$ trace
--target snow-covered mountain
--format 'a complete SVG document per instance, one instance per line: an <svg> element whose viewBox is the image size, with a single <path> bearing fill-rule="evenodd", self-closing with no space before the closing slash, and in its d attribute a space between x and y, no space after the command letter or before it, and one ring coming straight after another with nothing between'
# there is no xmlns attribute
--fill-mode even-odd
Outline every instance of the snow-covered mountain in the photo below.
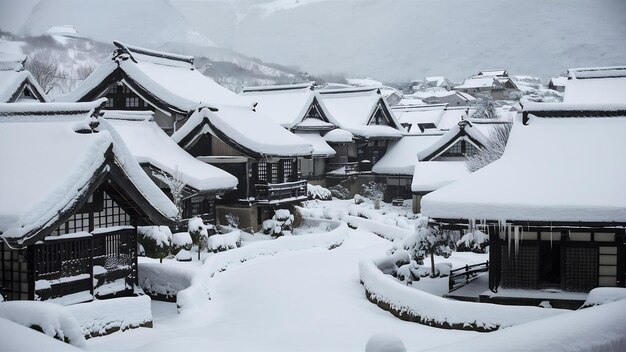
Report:
<svg viewBox="0 0 626 352"><path fill-rule="evenodd" d="M624 64L626 60L626 0L591 1L587 0L471 0L133 0L3 0L0 4L0 28L37 35L53 25L69 23L76 25L80 32L91 38L107 42L118 38L139 45L156 47L169 43L199 47L218 46L267 61L297 67L308 72L337 73L354 77L374 77L383 81L420 79L425 76L444 74L456 82L485 68L505 68L514 74L533 74L545 80L575 66Z"/></svg>

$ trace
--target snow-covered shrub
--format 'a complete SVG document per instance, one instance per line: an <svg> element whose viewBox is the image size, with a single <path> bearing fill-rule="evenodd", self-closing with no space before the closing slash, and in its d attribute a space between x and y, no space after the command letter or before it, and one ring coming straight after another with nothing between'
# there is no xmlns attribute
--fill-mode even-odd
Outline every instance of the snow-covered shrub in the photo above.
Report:
<svg viewBox="0 0 626 352"><path fill-rule="evenodd" d="M365 352L407 352L406 348L401 339L394 335L381 333L372 336L366 343Z"/></svg>
<svg viewBox="0 0 626 352"><path fill-rule="evenodd" d="M69 311L63 306L51 303L35 301L8 301L0 303L0 317L14 322L21 325L32 328L56 339L81 347L85 346L85 338L82 330L79 324Z"/></svg>
<svg viewBox="0 0 626 352"><path fill-rule="evenodd" d="M192 245L197 247L198 259L200 259L200 254L202 250L207 248L208 237L216 233L215 227L210 224L205 224L201 217L194 217L188 221L188 231L190 236L192 240Z"/></svg>
<svg viewBox="0 0 626 352"><path fill-rule="evenodd" d="M497 105L491 96L485 96L478 99L476 106L477 108L474 113L470 116L471 118L490 119L497 119L500 117L497 111Z"/></svg>
<svg viewBox="0 0 626 352"><path fill-rule="evenodd" d="M180 232L172 234L172 246L171 250L172 254L177 255L179 251L183 249L187 251L191 250L193 244L191 236L188 232Z"/></svg>
<svg viewBox="0 0 626 352"><path fill-rule="evenodd" d="M626 299L626 288L616 287L599 287L591 290L588 295L581 309L584 308L602 305L608 303Z"/></svg>
<svg viewBox="0 0 626 352"><path fill-rule="evenodd" d="M215 253L237 248L241 246L241 231L235 230L228 233L222 234L217 234L213 235L208 238L207 246L209 250Z"/></svg>
<svg viewBox="0 0 626 352"><path fill-rule="evenodd" d="M157 258L161 260L170 254L172 233L167 226L140 226L137 228L138 238L138 243L143 246L146 256L152 258Z"/></svg>
<svg viewBox="0 0 626 352"><path fill-rule="evenodd" d="M289 210L285 209L279 209L275 211L275 214L272 219L265 220L262 225L262 233L276 237L286 235L290 235L293 229L294 215L291 214Z"/></svg>
<svg viewBox="0 0 626 352"><path fill-rule="evenodd" d="M474 230L476 231L466 233L461 239L456 242L456 250L460 252L468 252L470 251L476 253L486 253L487 249L489 245L489 236L485 234L479 230Z"/></svg>
<svg viewBox="0 0 626 352"><path fill-rule="evenodd" d="M317 185L313 185L308 183L307 186L307 195L309 200L317 199L320 200L331 200L332 196L331 191L321 186Z"/></svg>
<svg viewBox="0 0 626 352"><path fill-rule="evenodd" d="M239 218L236 214L230 213L225 216L227 222L230 227L234 228L238 228L240 223L240 219Z"/></svg>
<svg viewBox="0 0 626 352"><path fill-rule="evenodd" d="M496 124L490 131L487 144L481 148L474 154L467 156L466 165L468 171L473 172L487 165L500 158L504 152L509 136L512 127L512 123L506 123L502 124Z"/></svg>
<svg viewBox="0 0 626 352"><path fill-rule="evenodd" d="M361 204L365 202L365 198L359 194L355 194L355 195L353 199L355 204L357 205Z"/></svg>
<svg viewBox="0 0 626 352"><path fill-rule="evenodd" d="M413 235L409 236L402 241L402 248L410 253L411 259L422 265L426 257L430 255L431 261L431 277L436 277L440 275L434 264L434 255L442 256L447 259L451 254L452 250L450 246L452 242L448 231L440 231L436 228L428 226L429 227L418 226Z"/></svg>
<svg viewBox="0 0 626 352"><path fill-rule="evenodd" d="M395 276L398 268L411 262L410 254L404 250L398 250L393 253L376 261L376 265L383 273Z"/></svg>
<svg viewBox="0 0 626 352"><path fill-rule="evenodd" d="M380 206L383 199L386 188L386 184L382 183L377 183L371 180L369 183L362 185L362 189L364 196L371 200L374 205L374 209L380 209Z"/></svg>
<svg viewBox="0 0 626 352"><path fill-rule="evenodd" d="M192 260L191 252L188 250L184 249L180 249L175 256L176 261L187 262Z"/></svg>
<svg viewBox="0 0 626 352"><path fill-rule="evenodd" d="M331 192L331 196L342 200L347 199L350 197L350 191L346 188L339 184L330 187L327 189Z"/></svg>

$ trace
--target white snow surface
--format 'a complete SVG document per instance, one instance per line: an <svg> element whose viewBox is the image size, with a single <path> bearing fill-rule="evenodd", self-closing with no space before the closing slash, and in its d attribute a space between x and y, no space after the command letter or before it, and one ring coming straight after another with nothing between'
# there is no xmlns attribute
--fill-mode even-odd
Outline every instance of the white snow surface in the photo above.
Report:
<svg viewBox="0 0 626 352"><path fill-rule="evenodd" d="M626 299L626 288L620 287L599 287L591 290L588 295L583 305L583 307L595 306Z"/></svg>
<svg viewBox="0 0 626 352"><path fill-rule="evenodd" d="M2 331L2 339L0 339L0 350L5 351L38 351L42 350L60 352L69 351L71 352L84 351L74 346L50 337L37 331L4 318L0 318L0 331Z"/></svg>
<svg viewBox="0 0 626 352"><path fill-rule="evenodd" d="M372 172L380 174L405 175L413 175L416 163L418 163L417 153L427 148L441 138L441 135L405 135L399 140L390 143L384 156L372 167Z"/></svg>
<svg viewBox="0 0 626 352"><path fill-rule="evenodd" d="M175 143L154 121L151 112L105 111L104 117L108 123L102 125L106 128L114 128L122 138L124 143L140 164L147 163L174 176L177 170L182 173L185 183L199 191L208 191L222 189L231 189L237 186L237 179L230 174L216 167L197 160Z"/></svg>
<svg viewBox="0 0 626 352"><path fill-rule="evenodd" d="M588 104L622 104L626 102L626 77L617 77L615 78L599 78L577 79L571 79L567 81L563 99L563 103Z"/></svg>
<svg viewBox="0 0 626 352"><path fill-rule="evenodd" d="M354 135L350 132L343 129L337 128L330 131L324 135L324 139L326 142L335 143L350 143L353 141Z"/></svg>
<svg viewBox="0 0 626 352"><path fill-rule="evenodd" d="M535 117L531 114L528 126L523 125L519 119L515 121L504 155L498 160L459 181L442 188L422 198L422 214L436 218L450 218L510 220L561 221L626 221L626 165L616 161L626 159L626 140L621 136L626 127L626 118L568 118L548 119ZM541 174L533 173L527 170L542 170Z"/></svg>
<svg viewBox="0 0 626 352"><path fill-rule="evenodd" d="M172 235L171 231L168 226L138 226L137 229L138 234L145 236L146 238L150 238L154 240L157 246L163 247L164 246L169 246L172 239Z"/></svg>
<svg viewBox="0 0 626 352"><path fill-rule="evenodd" d="M445 145L458 138L461 131L461 127L458 122L453 126L442 136L436 141L429 146L417 152L417 156L420 161L430 157L431 159L435 157L434 153ZM488 138L470 122L463 127L465 133L474 140L478 141L480 144L485 145L489 143ZM459 136L463 138L467 140L467 136ZM473 144L475 142L469 142Z"/></svg>
<svg viewBox="0 0 626 352"><path fill-rule="evenodd" d="M467 168L465 161L426 161L422 162L417 162L414 166L413 177L411 185L412 192L429 192L440 188L462 178L470 173Z"/></svg>
<svg viewBox="0 0 626 352"><path fill-rule="evenodd" d="M248 108L222 107L216 112L211 111L207 108L202 108L193 113L186 123L171 136L178 143L206 118L221 132L244 147L266 156L302 156L311 155L313 149L311 144L287 130L267 117Z"/></svg>
<svg viewBox="0 0 626 352"><path fill-rule="evenodd" d="M42 329L43 333L51 337L57 336L62 339L67 338L71 344L80 347L85 346L85 338L78 322L65 307L51 303L35 301L9 301L0 303L0 317L9 320L26 327L30 327L35 324ZM5 336L3 331L3 341Z"/></svg>
<svg viewBox="0 0 626 352"><path fill-rule="evenodd" d="M390 334L376 334L369 339L365 347L365 352L406 352L406 348L401 340L397 336Z"/></svg>
<svg viewBox="0 0 626 352"><path fill-rule="evenodd" d="M317 132L296 132L295 135L309 142L313 147L312 156L317 157L323 157L325 158L334 156L336 153L334 149L328 145L325 139Z"/></svg>
<svg viewBox="0 0 626 352"><path fill-rule="evenodd" d="M0 103L8 103L9 100L18 89L22 83L26 82L42 96L45 102L49 102L49 99L39 84L34 78L30 72L26 71L19 71L11 70L1 71L0 69Z"/></svg>

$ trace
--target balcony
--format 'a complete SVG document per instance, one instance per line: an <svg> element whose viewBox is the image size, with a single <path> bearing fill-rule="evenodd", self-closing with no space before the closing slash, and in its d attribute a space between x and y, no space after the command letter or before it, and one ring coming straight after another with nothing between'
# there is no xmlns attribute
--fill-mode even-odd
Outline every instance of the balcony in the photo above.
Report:
<svg viewBox="0 0 626 352"><path fill-rule="evenodd" d="M276 204L293 201L303 201L307 199L307 180L300 180L298 181L281 183L277 184L255 184L256 194L256 202L263 204Z"/></svg>

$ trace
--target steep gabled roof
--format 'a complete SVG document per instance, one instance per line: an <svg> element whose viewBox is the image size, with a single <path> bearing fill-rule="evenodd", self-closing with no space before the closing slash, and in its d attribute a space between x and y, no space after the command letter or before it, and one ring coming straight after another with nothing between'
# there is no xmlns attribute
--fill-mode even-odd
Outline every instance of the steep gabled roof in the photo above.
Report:
<svg viewBox="0 0 626 352"><path fill-rule="evenodd" d="M0 72L0 103L10 103L19 102L21 98L23 98L25 90L28 90L34 96L32 97L40 102L48 102L50 101L43 89L33 77L30 72L23 70L5 70Z"/></svg>
<svg viewBox="0 0 626 352"><path fill-rule="evenodd" d="M431 133L432 129L436 129L446 109L446 104L438 104L436 105L400 106L393 107L392 110L397 119L404 128L404 135L417 135L427 133Z"/></svg>
<svg viewBox="0 0 626 352"><path fill-rule="evenodd" d="M324 104L319 97L319 93L313 90L313 83L306 83L304 84L283 85L252 87L244 87L241 96L246 98L251 104L256 104L255 110L270 118L284 127L290 129L297 128L297 126L308 129L331 129L335 127L329 119L329 114ZM308 121L307 117L311 109L315 109L315 115L319 115L320 119L314 118L318 121Z"/></svg>
<svg viewBox="0 0 626 352"><path fill-rule="evenodd" d="M382 97L378 88L369 88L355 88L324 90L319 91L322 100L337 126L352 133L357 137L366 138L397 138L401 137L401 127L386 102ZM383 114L386 125L380 125L373 123L373 119L377 114Z"/></svg>
<svg viewBox="0 0 626 352"><path fill-rule="evenodd" d="M96 70L71 93L58 99L62 101L88 101L102 96L113 82L123 81L132 90L142 98L158 108L170 112L186 115L193 111L200 106L252 106L237 94L218 84L210 78L205 76L193 67L193 57L161 52L114 42L117 48L109 59L105 60Z"/></svg>
<svg viewBox="0 0 626 352"><path fill-rule="evenodd" d="M491 69L489 70L483 70L479 72L477 76L491 76L508 77L508 73L506 70L502 69Z"/></svg>
<svg viewBox="0 0 626 352"><path fill-rule="evenodd" d="M535 116L532 111L545 108L531 107L526 125L520 120L515 121L503 156L498 160L458 181L429 194L422 199L422 215L440 219L480 219L500 221L514 221L561 222L575 224L596 223L612 223L616 226L626 225L626 166L626 139L622 137L626 126L626 112L620 117L594 117L545 118ZM589 106L586 115L601 115L602 107ZM579 106L573 108L561 103L564 115L569 111L581 111ZM612 111L626 111L625 106Z"/></svg>
<svg viewBox="0 0 626 352"><path fill-rule="evenodd" d="M105 111L100 128L109 131L115 139L120 138L140 164L147 164L172 176L178 172L182 175L184 181L189 187L193 188L192 193L223 191L234 189L237 185L237 178L226 172L214 166L205 163L196 159L179 146L160 128L154 120L152 112Z"/></svg>
<svg viewBox="0 0 626 352"><path fill-rule="evenodd" d="M177 213L176 207L148 177L123 144L117 143L107 131L95 133L91 129L97 121L95 112L105 101L101 100L94 103L70 104L49 103L45 104L0 104L0 158L4 164L3 170L0 174L0 231L2 239L12 248L22 248L46 236L64 222L85 203L89 195L101 184L109 180L118 185L125 198L134 202L136 211L145 221L162 224L170 224Z"/></svg>
<svg viewBox="0 0 626 352"><path fill-rule="evenodd" d="M417 153L427 148L441 138L441 134L431 134L427 135L405 135L399 140L390 142L386 152L382 158L372 167L372 172L377 174L396 175L413 175L415 165L418 161L417 157Z"/></svg>
<svg viewBox="0 0 626 352"><path fill-rule="evenodd" d="M203 107L194 112L183 126L172 135L172 139L182 147L187 149L194 145L203 134L210 133L243 154L256 159L267 157L287 157L310 156L312 152L311 144L287 130L270 119L245 107L223 107L219 109Z"/></svg>
<svg viewBox="0 0 626 352"><path fill-rule="evenodd" d="M421 161L428 161L437 157L460 139L464 138L468 139L471 143L480 148L488 143L487 137L474 127L472 123L466 120L462 120L454 127L449 130L438 140L430 146L422 151L418 152L418 159Z"/></svg>

